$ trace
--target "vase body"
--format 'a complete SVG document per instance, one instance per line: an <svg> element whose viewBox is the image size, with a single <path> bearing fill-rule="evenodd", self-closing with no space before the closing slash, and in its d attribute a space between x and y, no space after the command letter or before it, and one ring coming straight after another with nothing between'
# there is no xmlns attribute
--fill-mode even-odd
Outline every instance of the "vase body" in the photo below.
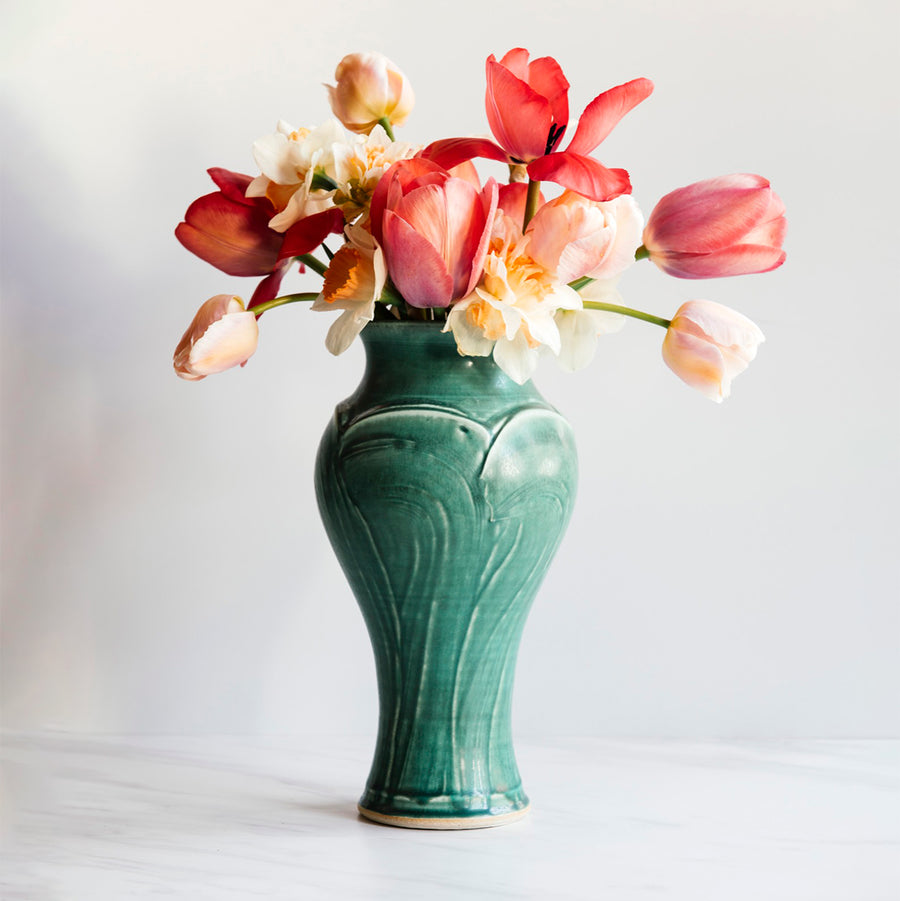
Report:
<svg viewBox="0 0 900 901"><path fill-rule="evenodd" d="M510 719L515 660L526 615L567 525L575 495L577 464L571 428L530 383L517 386L488 358L459 356L452 337L434 323L373 323L361 332L367 355L366 371L358 390L337 408L321 442L316 467L316 491L325 528L362 611L373 646L379 688L379 726L373 765L359 807L363 815L380 822L424 828L467 828L499 824L521 816L528 808L513 752Z"/></svg>

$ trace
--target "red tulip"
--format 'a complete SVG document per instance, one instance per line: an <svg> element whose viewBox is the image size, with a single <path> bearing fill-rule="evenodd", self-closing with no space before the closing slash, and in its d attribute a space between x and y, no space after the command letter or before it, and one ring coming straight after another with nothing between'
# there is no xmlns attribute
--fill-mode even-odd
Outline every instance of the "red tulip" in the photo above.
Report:
<svg viewBox="0 0 900 901"><path fill-rule="evenodd" d="M677 189L663 197L652 211L643 234L643 243L652 261L670 275L683 278L709 278L763 272L776 268L784 262L786 253L781 249L786 230L783 203L763 177L750 174L737 174L707 180Z"/></svg>
<svg viewBox="0 0 900 901"><path fill-rule="evenodd" d="M491 178L481 192L467 180L452 176L440 166L420 159L398 161L388 171L379 184L371 205L372 233L383 246L391 279L410 306L423 308L448 306L473 290L481 276L497 202L497 185Z"/></svg>
<svg viewBox="0 0 900 901"><path fill-rule="evenodd" d="M652 92L653 84L649 79L639 78L613 88L597 96L584 111L572 140L564 152L556 149L568 125L568 83L557 61L548 56L528 63L528 51L518 48L507 53L499 62L491 54L486 63L487 84L486 105L488 121L497 143L481 138L455 138L433 142L421 155L448 168L475 156L516 164L526 164L529 177L535 181L552 181L594 200L607 201L632 190L626 170L606 168L590 155L624 116Z"/></svg>
<svg viewBox="0 0 900 901"><path fill-rule="evenodd" d="M192 203L185 214L185 219L175 230L176 237L187 249L215 267L233 276L249 276L268 275L275 267L284 236L269 228L268 223L275 211L267 198L245 198L244 193L252 178L217 167L207 171L220 190L201 197Z"/></svg>

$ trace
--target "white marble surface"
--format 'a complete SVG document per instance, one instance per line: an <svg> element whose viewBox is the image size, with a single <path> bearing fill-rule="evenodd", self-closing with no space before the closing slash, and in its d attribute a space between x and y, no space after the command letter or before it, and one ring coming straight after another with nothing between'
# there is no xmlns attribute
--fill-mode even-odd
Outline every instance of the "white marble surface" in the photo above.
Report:
<svg viewBox="0 0 900 901"><path fill-rule="evenodd" d="M598 740L518 741L518 758L534 810L525 821L496 829L449 833L403 830L371 824L358 818L354 807L369 766L369 738L112 737L43 734L6 736L3 748L3 900L78 901L133 898L208 899L473 899L684 899L690 901L896 901L900 898L900 741L687 742Z"/></svg>

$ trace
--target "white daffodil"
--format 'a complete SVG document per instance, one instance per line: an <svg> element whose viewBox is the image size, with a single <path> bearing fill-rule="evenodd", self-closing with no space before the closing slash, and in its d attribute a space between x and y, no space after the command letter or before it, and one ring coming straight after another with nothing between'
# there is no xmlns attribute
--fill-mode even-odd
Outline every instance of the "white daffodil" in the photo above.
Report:
<svg viewBox="0 0 900 901"><path fill-rule="evenodd" d="M316 311L339 310L345 311L332 325L326 337L326 347L334 356L343 353L352 343L368 322L374 318L375 304L382 293L387 279L387 270L382 250L369 232L360 225L349 225L345 230L347 241L334 256L326 272L322 292L316 299L311 308Z"/></svg>

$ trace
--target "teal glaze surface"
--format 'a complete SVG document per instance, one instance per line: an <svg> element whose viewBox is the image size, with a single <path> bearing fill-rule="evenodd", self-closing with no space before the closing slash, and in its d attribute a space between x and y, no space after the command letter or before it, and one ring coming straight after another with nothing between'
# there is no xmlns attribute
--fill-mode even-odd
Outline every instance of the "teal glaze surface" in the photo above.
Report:
<svg viewBox="0 0 900 901"><path fill-rule="evenodd" d="M507 815L528 806L514 756L510 717L515 660L526 615L568 523L576 489L577 459L569 423L545 401L531 383L516 385L488 358L459 356L451 335L441 333L439 323L376 323L363 329L368 364L358 391L338 406L322 440L316 464L316 490L325 527L365 618L375 655L380 711L375 756L360 807L391 817L453 819Z"/></svg>

